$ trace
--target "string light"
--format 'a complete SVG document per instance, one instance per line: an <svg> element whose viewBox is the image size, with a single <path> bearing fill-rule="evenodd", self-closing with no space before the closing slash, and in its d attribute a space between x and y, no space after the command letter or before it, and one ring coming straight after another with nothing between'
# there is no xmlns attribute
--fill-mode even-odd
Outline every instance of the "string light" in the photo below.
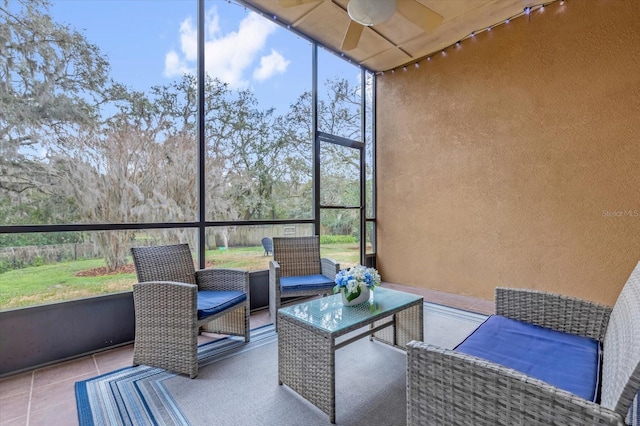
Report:
<svg viewBox="0 0 640 426"><path fill-rule="evenodd" d="M509 24L511 20L523 15L530 15L534 10L538 10L542 13L549 4L559 1L559 5L564 6L567 0L549 0L548 2L526 7L519 13L506 19L502 22L484 29L471 32L470 34L455 43L455 47L460 47L463 40L470 38L475 37L476 33L484 31L491 31L496 26L503 24ZM265 15L264 11L263 11L258 8L251 8L254 12L258 13L261 17L270 19L278 23L285 28L284 22L279 19L277 15ZM232 0L227 0L227 3L242 6L245 12L248 10L246 3L241 5ZM324 46L320 45L320 47L325 49L331 53L338 54L337 50L330 49ZM293 30L291 24L286 24L286 28L295 32L299 37L300 35L297 31ZM346 56L343 52L339 52L341 57L347 57L350 63L353 62L350 57ZM442 56L446 56L445 50L453 45L450 45L441 50ZM419 67L418 63L419 61L414 62L416 68ZM359 68L363 68L361 64L355 63ZM431 56L427 56L427 61L431 61ZM379 75L384 75L384 72L378 72ZM402 69L406 70L406 66ZM393 74L395 70L391 70Z"/></svg>
<svg viewBox="0 0 640 426"><path fill-rule="evenodd" d="M461 42L468 38L473 38L479 32L485 31L489 32L495 27L502 24L509 24L511 20L524 15L530 15L534 10L538 10L544 13L545 7L554 2L559 1L559 5L564 6L566 1L567 0L550 0L550 2L538 4L539 5L525 7L522 12L505 19L503 22L485 28L481 30L473 31L453 44L446 47L441 50L441 56L446 56L446 49L455 45L456 48L461 47ZM415 68L419 68L419 60L414 63ZM426 61L431 61L432 57L431 55L426 57ZM403 71L407 71L407 67L406 65L402 67ZM384 75L384 71L380 71L377 75ZM395 74L395 69L392 69L390 73Z"/></svg>

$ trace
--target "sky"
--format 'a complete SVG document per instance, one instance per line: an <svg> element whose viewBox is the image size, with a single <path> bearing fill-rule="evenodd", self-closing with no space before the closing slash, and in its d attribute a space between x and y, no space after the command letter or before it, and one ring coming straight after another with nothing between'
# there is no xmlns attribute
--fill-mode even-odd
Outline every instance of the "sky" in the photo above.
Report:
<svg viewBox="0 0 640 426"><path fill-rule="evenodd" d="M67 24L84 34L89 41L97 45L108 58L112 68L111 74L114 79L135 89L145 91L155 84L165 84L177 79L185 72L195 73L197 50L197 1L191 0L51 0L51 14L56 22ZM274 106L282 113L304 92L311 89L311 44L276 24L232 2L225 0L210 0L205 3L205 70L213 77L219 78L235 89L251 89L264 107ZM331 64L332 72L357 82L358 70L331 54L320 52Z"/></svg>

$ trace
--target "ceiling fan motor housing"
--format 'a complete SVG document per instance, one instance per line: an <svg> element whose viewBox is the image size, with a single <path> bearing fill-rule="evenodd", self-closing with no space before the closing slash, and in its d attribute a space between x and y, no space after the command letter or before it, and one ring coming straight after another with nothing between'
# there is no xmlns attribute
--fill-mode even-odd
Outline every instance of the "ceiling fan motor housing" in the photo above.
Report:
<svg viewBox="0 0 640 426"><path fill-rule="evenodd" d="M391 18L396 10L396 0L350 0L347 6L347 10L351 19L365 26L371 26L379 24Z"/></svg>

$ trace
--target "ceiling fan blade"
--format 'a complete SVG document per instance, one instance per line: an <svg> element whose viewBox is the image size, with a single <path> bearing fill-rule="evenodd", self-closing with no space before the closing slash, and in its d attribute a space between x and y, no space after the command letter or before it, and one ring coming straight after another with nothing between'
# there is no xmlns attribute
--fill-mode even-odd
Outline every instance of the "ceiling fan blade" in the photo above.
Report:
<svg viewBox="0 0 640 426"><path fill-rule="evenodd" d="M342 43L341 50L347 51L357 48L364 26L352 20L351 20L348 27L346 32Z"/></svg>
<svg viewBox="0 0 640 426"><path fill-rule="evenodd" d="M408 20L421 28L426 32L431 32L440 25L444 19L443 17L429 8L423 5L416 0L397 0L397 11L401 14Z"/></svg>
<svg viewBox="0 0 640 426"><path fill-rule="evenodd" d="M278 0L281 7L286 8L297 6L305 4L314 3L319 1L321 0Z"/></svg>

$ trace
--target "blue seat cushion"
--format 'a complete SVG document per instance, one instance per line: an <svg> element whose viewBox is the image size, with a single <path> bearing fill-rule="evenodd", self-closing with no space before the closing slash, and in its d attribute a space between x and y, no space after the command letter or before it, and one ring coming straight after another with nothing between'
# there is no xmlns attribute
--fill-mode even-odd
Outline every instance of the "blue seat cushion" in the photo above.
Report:
<svg viewBox="0 0 640 426"><path fill-rule="evenodd" d="M336 285L333 280L321 274L314 274L316 275L297 276L281 277L280 280L281 292L285 293L289 291L308 290L324 290L328 288L332 288Z"/></svg>
<svg viewBox="0 0 640 426"><path fill-rule="evenodd" d="M203 319L223 311L233 306L246 301L247 297L246 293L239 291L216 291L204 290L197 292L197 311L198 319Z"/></svg>
<svg viewBox="0 0 640 426"><path fill-rule="evenodd" d="M600 344L596 340L549 329L493 314L456 348L457 351L485 359L521 372L579 396L587 400L597 402L600 368Z"/></svg>

